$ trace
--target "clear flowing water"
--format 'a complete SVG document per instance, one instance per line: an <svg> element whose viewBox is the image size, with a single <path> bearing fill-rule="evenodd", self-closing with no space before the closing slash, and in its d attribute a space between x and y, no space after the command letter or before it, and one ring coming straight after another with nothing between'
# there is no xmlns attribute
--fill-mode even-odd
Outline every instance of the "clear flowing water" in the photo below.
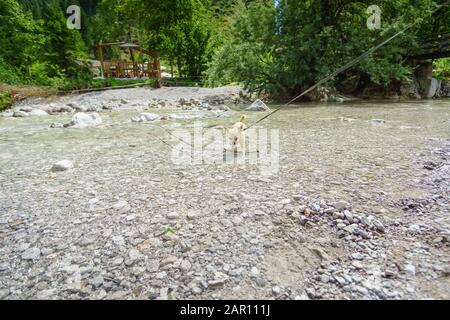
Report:
<svg viewBox="0 0 450 320"><path fill-rule="evenodd" d="M292 178L302 185L308 193L320 193L345 194L349 197L369 197L367 193L379 192L391 194L392 198L407 194L411 195L420 192L414 187L415 171L413 164L414 158L418 153L427 151L450 137L450 100L428 100L401 102L356 102L341 104L304 104L289 107L262 122L259 127L280 130L280 170L277 178ZM100 168L114 172L142 174L142 170L158 174L162 177L175 167L170 160L171 149L165 142L173 142L170 131L180 127L191 128L195 120L163 121L157 124L132 123L129 119L138 112L121 110L102 114L104 125L98 128L76 129L50 129L50 122L67 122L71 116L59 116L18 118L0 118L0 172L3 186L13 184L16 176L35 176L47 171L54 162L63 159L71 159L80 171L88 173L90 169ZM237 112L230 118L218 118L202 120L205 126L216 124L227 127L237 120L242 112ZM246 113L248 124L256 121L262 113ZM231 171L229 166L215 167L210 170ZM170 113L162 110L160 114Z"/></svg>
<svg viewBox="0 0 450 320"><path fill-rule="evenodd" d="M22 118L0 118L0 265L11 274L0 273L1 286L12 288L14 298L35 298L44 290L44 297L77 298L76 291L84 289L86 280L79 278L80 289L70 287L78 281L62 274L61 267L73 264L94 265L96 272L105 272L120 279L136 279L131 291L87 292L88 297L114 298L116 293L138 297L143 287L163 285L143 263L139 264L144 271L136 277L129 273L130 268L113 264L113 258L119 256L127 258L129 248L136 248L158 267L160 261L178 252L179 240L189 243L193 250L183 255L189 258L196 273L209 269L216 270L213 261L221 261L249 269L255 265L285 286L304 290L307 272L320 267L321 262L308 248L318 246L322 248L336 261L351 254L354 248L343 244L325 224L311 229L301 227L283 212L295 195L305 196L309 200L346 201L358 212L384 219L402 217L402 210L391 204L403 198L419 198L427 192L419 181L424 178L423 160L434 150L448 143L450 136L450 100L428 100L405 102L356 102L341 104L303 104L286 108L258 125L262 128L279 130L279 172L269 176L262 175L258 167L253 165L213 164L175 165L171 156L172 132L179 127L192 131L195 120L160 121L156 124L131 122L130 118L140 112L127 110L100 113L104 124L98 128L75 129L50 129L51 122L69 122L71 115ZM422 278L421 290L412 297L448 297L448 287L444 281ZM258 290L248 282L242 281L240 290L226 289L224 296L234 298L272 298L271 289ZM265 114L256 112L250 113L239 110L229 118L202 119L204 126L231 126L244 112L250 124ZM395 238L395 233L379 241L377 246L394 237L397 246L389 249L394 258L403 256L419 239ZM20 258L25 244L39 247L43 256L32 264ZM74 168L65 172L51 172L52 163L65 159L72 160ZM428 223L444 227L450 224L448 214L443 213ZM176 242L160 238L169 225L174 230ZM449 255L443 250L440 258L433 257L429 265L445 264ZM131 207L121 213L112 206L124 198ZM378 260L371 260L376 268L380 268L384 255ZM212 291L205 291L200 297L211 298ZM172 285L175 278L170 276L164 286ZM175 219L166 218L168 213L176 213ZM202 218L196 219L188 215L193 212ZM174 112L157 110L160 115Z"/></svg>

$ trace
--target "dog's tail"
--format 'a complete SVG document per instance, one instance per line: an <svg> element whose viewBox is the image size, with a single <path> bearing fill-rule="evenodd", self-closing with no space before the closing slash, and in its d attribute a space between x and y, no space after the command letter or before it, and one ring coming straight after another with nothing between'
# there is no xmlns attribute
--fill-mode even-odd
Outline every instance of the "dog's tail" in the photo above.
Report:
<svg viewBox="0 0 450 320"><path fill-rule="evenodd" d="M242 115L240 119L240 123L241 121L242 123L246 120L246 116L244 115Z"/></svg>

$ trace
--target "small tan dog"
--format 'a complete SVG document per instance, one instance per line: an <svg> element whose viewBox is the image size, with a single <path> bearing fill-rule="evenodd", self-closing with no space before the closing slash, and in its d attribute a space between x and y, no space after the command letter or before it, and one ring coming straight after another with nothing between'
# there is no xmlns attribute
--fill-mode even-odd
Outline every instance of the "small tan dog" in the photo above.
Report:
<svg viewBox="0 0 450 320"><path fill-rule="evenodd" d="M237 151L237 147L239 146L241 148L242 152L245 152L245 141L246 143L245 134L245 129L247 128L244 122L247 116L243 115L242 115L239 122L235 123L231 128L227 129L226 130L227 134L231 141L231 146L233 151Z"/></svg>

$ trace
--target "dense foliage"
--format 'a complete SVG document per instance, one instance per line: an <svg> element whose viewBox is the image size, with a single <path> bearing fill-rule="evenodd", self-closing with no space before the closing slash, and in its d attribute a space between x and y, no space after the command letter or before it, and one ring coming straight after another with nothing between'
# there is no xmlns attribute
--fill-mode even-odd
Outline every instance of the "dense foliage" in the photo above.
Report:
<svg viewBox="0 0 450 320"><path fill-rule="evenodd" d="M442 0L308 0L302 1L276 0L0 0L0 82L11 84L35 84L63 88L81 87L93 84L93 77L86 64L86 59L98 59L96 47L97 42L128 41L136 42L158 53L164 65L179 76L194 78L204 77L208 85L244 84L250 90L267 93L276 97L288 97L297 93L363 52L413 22L415 26L403 35L350 70L330 82L329 86L345 85L354 89L368 83L385 85L410 80L414 67L407 58L425 35L448 31L450 27L450 10L442 10L435 14L429 14ZM69 30L66 26L67 6L78 3L82 9L82 30ZM381 8L381 29L370 30L365 23L371 14L366 8L375 3ZM442 78L448 77L448 60L440 60L435 63L435 73ZM106 50L105 55L107 59L127 56L117 48Z"/></svg>
<svg viewBox="0 0 450 320"><path fill-rule="evenodd" d="M11 93L7 92L0 92L0 111L1 111L10 107L13 101L13 99Z"/></svg>
<svg viewBox="0 0 450 320"><path fill-rule="evenodd" d="M48 1L44 2L34 1L37 7L31 6L31 1L24 1L23 6L17 1L11 0L1 0L0 5L0 82L11 84L34 84L57 87L72 86L76 84L82 85L89 82L92 76L84 61L88 57L85 46L80 34L77 30L71 30L66 27L66 15L57 1Z"/></svg>
<svg viewBox="0 0 450 320"><path fill-rule="evenodd" d="M208 83L213 86L235 81L244 83L251 90L270 93L275 96L290 96L311 85L370 48L415 21L416 25L406 33L390 43L339 78L340 81L354 77L358 78L357 85L369 82L387 85L395 81L405 81L410 77L412 69L405 58L416 48L418 41L423 34L445 30L450 27L448 16L433 16L428 12L435 7L434 1L427 0L407 1L376 1L381 9L381 29L370 30L367 26L368 13L367 9L374 1L321 0L297 1L278 1L279 5L275 7L272 0L256 1L247 5L240 3L235 6L224 45L217 50L207 73Z"/></svg>
<svg viewBox="0 0 450 320"><path fill-rule="evenodd" d="M445 80L450 81L450 58L445 58L443 59L435 60L433 69L434 77L435 77L440 80Z"/></svg>

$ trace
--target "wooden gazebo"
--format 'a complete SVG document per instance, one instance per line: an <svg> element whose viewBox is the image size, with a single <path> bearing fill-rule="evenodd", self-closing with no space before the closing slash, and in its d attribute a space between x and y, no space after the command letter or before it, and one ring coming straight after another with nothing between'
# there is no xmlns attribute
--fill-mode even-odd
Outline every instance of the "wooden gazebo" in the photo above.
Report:
<svg viewBox="0 0 450 320"><path fill-rule="evenodd" d="M138 44L123 42L103 43L101 40L97 47L99 51L102 73L104 77L125 78L156 78L159 82L161 78L161 69L160 62L156 53L150 50L144 49ZM116 46L122 49L130 51L131 62L120 60L104 60L103 55L103 48L112 46ZM142 53L148 56L148 61L136 61L135 55L136 51Z"/></svg>

